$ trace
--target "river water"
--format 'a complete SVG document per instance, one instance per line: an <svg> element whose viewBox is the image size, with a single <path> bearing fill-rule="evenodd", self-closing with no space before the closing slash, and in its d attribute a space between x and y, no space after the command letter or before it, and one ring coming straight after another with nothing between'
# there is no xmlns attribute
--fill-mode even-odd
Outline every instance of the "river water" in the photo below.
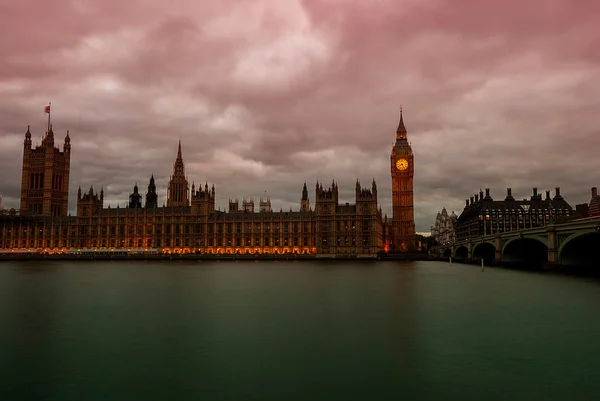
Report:
<svg viewBox="0 0 600 401"><path fill-rule="evenodd" d="M593 400L600 393L600 281L563 275L492 268L434 262L8 262L0 263L0 400L346 400Z"/></svg>

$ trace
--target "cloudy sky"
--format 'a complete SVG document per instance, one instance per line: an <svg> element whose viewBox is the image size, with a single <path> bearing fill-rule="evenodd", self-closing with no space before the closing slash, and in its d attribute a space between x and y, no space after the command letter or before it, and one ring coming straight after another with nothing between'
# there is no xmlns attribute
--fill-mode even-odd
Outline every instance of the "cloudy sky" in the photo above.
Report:
<svg viewBox="0 0 600 401"><path fill-rule="evenodd" d="M465 198L488 186L495 197L504 198L506 186L518 197L529 197L533 186L542 190L558 187L572 205L589 201L591 186L600 186L600 8L599 0L176 0L164 1L120 0L0 0L0 189L6 207L18 207L23 136L30 124L35 144L42 137L47 121L42 109L51 101L54 133L61 142L68 128L72 139L70 210L74 210L76 189L105 186L105 203L124 205L136 180L144 191L151 173L155 174L163 203L180 138L189 181L215 183L218 206L225 210L229 198L268 195L276 209L298 208L303 182L308 182L312 202L316 180L339 182L341 202L353 202L356 178L368 185L374 177L379 185L379 200L384 211L391 216L390 150L394 141L400 104L415 154L415 212L417 231L428 231L437 211L443 207L461 212Z"/></svg>

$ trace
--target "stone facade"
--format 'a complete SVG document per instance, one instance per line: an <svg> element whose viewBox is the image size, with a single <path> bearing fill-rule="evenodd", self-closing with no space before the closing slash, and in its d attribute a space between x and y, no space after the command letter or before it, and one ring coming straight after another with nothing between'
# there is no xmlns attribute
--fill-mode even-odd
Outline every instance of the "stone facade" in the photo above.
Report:
<svg viewBox="0 0 600 401"><path fill-rule="evenodd" d="M449 215L445 207L441 211L437 213L435 224L431 228L431 235L435 240L439 244L444 245L442 244L454 243L456 240L456 225L457 217L454 212L454 211Z"/></svg>

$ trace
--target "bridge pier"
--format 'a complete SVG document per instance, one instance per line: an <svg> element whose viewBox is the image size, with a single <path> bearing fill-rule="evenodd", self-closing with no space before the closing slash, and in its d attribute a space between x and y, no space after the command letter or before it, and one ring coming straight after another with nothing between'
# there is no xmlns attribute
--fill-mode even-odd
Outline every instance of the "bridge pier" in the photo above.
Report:
<svg viewBox="0 0 600 401"><path fill-rule="evenodd" d="M471 239L469 237L467 244L467 252L468 250L467 256L466 263L471 263L472 261L472 253L473 247Z"/></svg>
<svg viewBox="0 0 600 401"><path fill-rule="evenodd" d="M495 252L495 256L494 263L499 265L502 261L502 244L500 235L497 235L494 239Z"/></svg>
<svg viewBox="0 0 600 401"><path fill-rule="evenodd" d="M557 237L556 228L554 224L549 224L547 227L548 252L548 266L553 266L557 264L558 260L558 244Z"/></svg>

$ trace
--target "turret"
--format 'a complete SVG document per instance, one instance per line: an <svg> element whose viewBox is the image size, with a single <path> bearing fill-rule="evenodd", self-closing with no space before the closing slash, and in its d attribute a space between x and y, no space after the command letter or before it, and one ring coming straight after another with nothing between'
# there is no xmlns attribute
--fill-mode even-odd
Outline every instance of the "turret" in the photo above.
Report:
<svg viewBox="0 0 600 401"><path fill-rule="evenodd" d="M138 187L136 181L133 191L134 192L129 195L129 208L142 208L142 197L139 193Z"/></svg>
<svg viewBox="0 0 600 401"><path fill-rule="evenodd" d="M266 197L266 192L265 194L265 199L264 199L261 197L259 201L259 212L262 213L268 213L272 212L272 209L270 199L269 197Z"/></svg>
<svg viewBox="0 0 600 401"><path fill-rule="evenodd" d="M377 185L375 180L373 177L372 186L372 193L375 201L377 201Z"/></svg>
<svg viewBox="0 0 600 401"><path fill-rule="evenodd" d="M236 200L229 199L229 207L228 212L230 213L234 213L239 212L239 199L234 199Z"/></svg>
<svg viewBox="0 0 600 401"><path fill-rule="evenodd" d="M301 205L300 210L303 212L308 212L310 209L310 205L308 197L308 192L307 187L305 182L303 186L301 200Z"/></svg>
<svg viewBox="0 0 600 401"><path fill-rule="evenodd" d="M31 150L32 143L31 139L30 126L28 125L26 133L25 132L24 148L27 149Z"/></svg>
<svg viewBox="0 0 600 401"><path fill-rule="evenodd" d="M149 182L148 189L148 190L146 194L146 199L145 208L149 209L152 208L157 208L158 206L158 195L156 191L155 178L154 180L153 172L152 174Z"/></svg>
<svg viewBox="0 0 600 401"><path fill-rule="evenodd" d="M69 133L69 130L67 130L66 136L64 140L63 149L63 151L65 154L70 153L71 149L71 145Z"/></svg>
<svg viewBox="0 0 600 401"><path fill-rule="evenodd" d="M102 188L100 194L95 193L91 185L88 193L82 195L81 187L79 187L77 197L77 217L90 217L94 215L103 208L103 190Z"/></svg>
<svg viewBox="0 0 600 401"><path fill-rule="evenodd" d="M42 141L42 146L46 147L47 148L54 148L54 135L53 131L52 124L50 124L49 129L44 137Z"/></svg>
<svg viewBox="0 0 600 401"><path fill-rule="evenodd" d="M209 189L207 181L203 190L201 186L196 191L192 193L191 202L192 214L207 216L215 210L215 194L214 183L211 191Z"/></svg>

